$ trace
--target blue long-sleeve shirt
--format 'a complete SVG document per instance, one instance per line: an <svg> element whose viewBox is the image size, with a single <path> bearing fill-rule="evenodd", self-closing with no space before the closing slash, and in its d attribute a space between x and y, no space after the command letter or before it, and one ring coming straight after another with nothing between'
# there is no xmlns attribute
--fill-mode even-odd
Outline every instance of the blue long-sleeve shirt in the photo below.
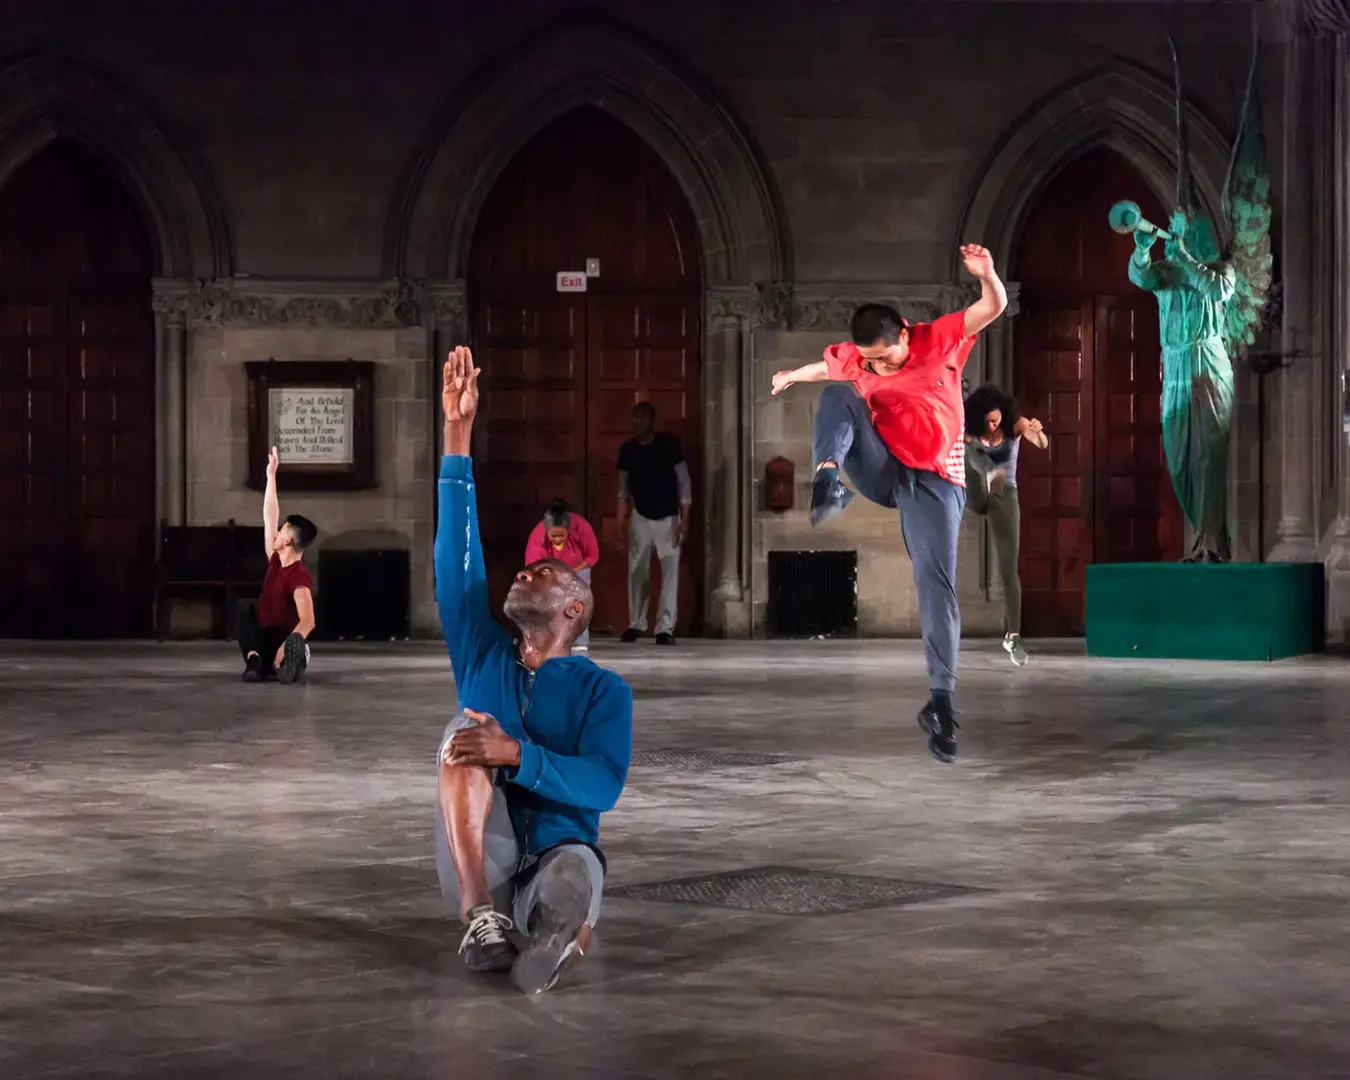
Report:
<svg viewBox="0 0 1350 1080"><path fill-rule="evenodd" d="M457 686L459 706L493 715L506 732L521 743L519 767L502 770L512 821L524 854L533 854L569 840L597 844L600 813L613 808L622 791L630 762L632 735L632 692L623 678L582 656L551 658L532 673L520 661L517 646L492 616L478 522L471 460L466 456L447 455L442 458L439 485L439 521L434 553L437 603Z"/></svg>

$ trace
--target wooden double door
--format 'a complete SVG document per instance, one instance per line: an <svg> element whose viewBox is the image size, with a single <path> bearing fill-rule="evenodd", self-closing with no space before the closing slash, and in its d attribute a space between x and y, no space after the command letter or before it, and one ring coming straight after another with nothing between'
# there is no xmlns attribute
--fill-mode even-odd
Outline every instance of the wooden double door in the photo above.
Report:
<svg viewBox="0 0 1350 1080"><path fill-rule="evenodd" d="M1125 197L1137 201L1149 219L1164 224L1160 202L1128 165L1111 151L1097 150L1073 163L1053 181L1029 216L1015 271L1022 283L1021 310L1015 321L1015 393L1022 413L1042 420L1050 439L1048 454L1024 443L1019 457L1018 488L1022 516L1019 570L1023 589L1023 629L1027 635L1058 636L1083 634L1086 566L1101 562L1153 562L1180 558L1183 524L1164 462L1161 419L1161 356L1157 300L1129 282L1127 266L1133 251L1133 238L1112 233L1106 222L1110 204Z"/></svg>
<svg viewBox="0 0 1350 1080"><path fill-rule="evenodd" d="M655 405L660 429L680 436L696 491L700 482L696 389L700 315L696 297L580 295L565 297L487 299L478 310L474 338L482 372L479 434L474 446L483 537L494 599L498 604L522 560L525 540L551 499L563 498L592 524L601 545L601 556L591 578L597 606L593 623L598 632L620 632L628 626L626 556L617 545L618 449L632 434L632 407L639 400ZM691 632L699 620L702 536L697 516L681 555L679 632ZM659 573L653 568L653 602L659 588Z"/></svg>
<svg viewBox="0 0 1350 1080"><path fill-rule="evenodd" d="M75 143L54 142L19 169L0 192L0 637L104 638L147 635L152 628L155 534L155 409L153 322L150 303L151 257L136 207L118 181L99 160Z"/></svg>
<svg viewBox="0 0 1350 1080"><path fill-rule="evenodd" d="M482 533L494 607L498 609L514 572L521 567L526 539L551 500L561 497L590 521L602 549L591 581L597 605L593 625L600 633L620 632L628 626L627 555L617 547L618 448L632 435L632 408L642 400L656 407L656 428L680 437L693 481L695 511L680 561L678 634L700 630L704 540L699 507L702 501L701 287L696 228L682 194L659 158L637 135L598 109L585 107L565 116L539 133L504 170L483 208L471 248L469 284L475 358L482 369L480 415L474 448ZM557 273L585 270L588 259L600 264L585 293L558 292ZM652 608L659 590L659 573L652 567Z"/></svg>

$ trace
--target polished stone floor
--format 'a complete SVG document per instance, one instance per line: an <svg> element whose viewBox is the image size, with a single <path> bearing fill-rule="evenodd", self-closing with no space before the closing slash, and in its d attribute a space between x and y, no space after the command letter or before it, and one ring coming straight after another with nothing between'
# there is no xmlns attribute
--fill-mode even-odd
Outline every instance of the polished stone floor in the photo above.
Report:
<svg viewBox="0 0 1350 1080"><path fill-rule="evenodd" d="M226 645L63 647L0 644L0 1078L550 1078L680 1077L1202 1080L1350 1076L1350 659L1328 657L1266 665L1087 661L1075 646L1044 647L1025 671L1012 668L994 642L968 642L961 692L963 758L952 768L931 761L912 718L925 682L917 643L695 643L669 650L601 644L594 656L627 676L636 689L638 758L621 805L604 819L613 890L759 867L781 868L706 887L608 899L592 953L556 993L525 1000L503 981L466 976L455 954L460 935L440 905L431 852L435 743L456 696L443 651L429 645L320 651L307 687L242 686Z"/></svg>

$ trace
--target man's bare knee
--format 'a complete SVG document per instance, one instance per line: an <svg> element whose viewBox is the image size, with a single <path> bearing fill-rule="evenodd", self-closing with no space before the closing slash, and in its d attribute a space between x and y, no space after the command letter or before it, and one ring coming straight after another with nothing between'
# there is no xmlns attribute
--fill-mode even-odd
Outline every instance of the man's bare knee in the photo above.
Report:
<svg viewBox="0 0 1350 1080"><path fill-rule="evenodd" d="M442 761L439 770L439 783L443 790L459 792L474 792L491 794L494 785L493 770L486 767L466 764L454 764Z"/></svg>

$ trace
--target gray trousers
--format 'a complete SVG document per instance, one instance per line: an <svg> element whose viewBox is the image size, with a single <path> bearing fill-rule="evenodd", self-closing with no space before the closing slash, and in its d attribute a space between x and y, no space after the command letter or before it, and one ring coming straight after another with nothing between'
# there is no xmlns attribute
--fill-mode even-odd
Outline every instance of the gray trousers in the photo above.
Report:
<svg viewBox="0 0 1350 1080"><path fill-rule="evenodd" d="M841 466L859 493L873 502L899 511L903 538L912 563L931 689L951 693L955 688L960 636L960 616L955 587L958 532L966 498L965 489L946 480L934 472L910 469L897 460L875 430L867 403L849 385L827 385L819 400L813 429L813 455L815 463L830 460Z"/></svg>
<svg viewBox="0 0 1350 1080"><path fill-rule="evenodd" d="M546 879L550 867L564 852L578 856L586 863L591 885L591 904L588 921L593 928L597 923L602 900L604 869L595 851L585 844L563 844L550 849L533 865L533 860L522 858L510 818L504 789L498 783L487 824L484 842L485 876L497 911L509 914L519 931L526 932L529 926L529 918L536 905L541 883ZM455 917L459 914L461 894L442 810L438 800L435 820L436 866L442 894ZM446 746L455 732L474 725L474 721L460 711L448 724L438 749L436 761L438 770Z"/></svg>
<svg viewBox="0 0 1350 1080"><path fill-rule="evenodd" d="M648 627L648 609L650 604L651 560L654 552L660 563L662 580L655 634L674 633L677 616L680 547L677 542L678 518L674 516L657 520L648 519L634 512L630 515L628 533L628 587L630 628L644 633Z"/></svg>
<svg viewBox="0 0 1350 1080"><path fill-rule="evenodd" d="M975 460L983 455L967 453L968 509L988 519L995 561L1002 589L1004 605L1003 627L1005 634L1021 634L1022 595L1018 568L1020 536L1020 510L1017 487L1005 485L1000 493L994 494L989 489L990 474L983 463Z"/></svg>

